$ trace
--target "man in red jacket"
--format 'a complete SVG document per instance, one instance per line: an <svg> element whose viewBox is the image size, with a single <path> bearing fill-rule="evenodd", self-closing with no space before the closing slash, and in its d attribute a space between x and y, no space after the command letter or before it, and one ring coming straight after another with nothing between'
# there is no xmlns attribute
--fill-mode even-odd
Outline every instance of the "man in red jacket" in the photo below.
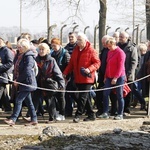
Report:
<svg viewBox="0 0 150 150"><path fill-rule="evenodd" d="M92 106L91 102L89 99L89 93L90 87L94 84L95 76L95 72L100 66L100 59L99 59L97 51L94 49L92 47L90 43L87 39L86 35L83 33L78 33L77 40L77 44L71 56L70 62L66 68L63 73L64 75L64 77L73 71L76 85L78 90L79 90L79 96L77 102L77 110L75 114L75 119L74 117L73 122L79 122L80 118L80 117L83 113L86 105L87 113L88 117L87 117L82 121L94 121L95 119L95 115Z"/></svg>

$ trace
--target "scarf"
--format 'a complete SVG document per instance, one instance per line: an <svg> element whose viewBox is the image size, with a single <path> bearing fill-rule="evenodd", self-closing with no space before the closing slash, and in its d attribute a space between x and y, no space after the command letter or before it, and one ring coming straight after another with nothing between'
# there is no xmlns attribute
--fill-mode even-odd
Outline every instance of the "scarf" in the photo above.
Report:
<svg viewBox="0 0 150 150"><path fill-rule="evenodd" d="M19 65L22 59L23 54L19 54L16 62L14 66L14 79L17 79L19 75Z"/></svg>

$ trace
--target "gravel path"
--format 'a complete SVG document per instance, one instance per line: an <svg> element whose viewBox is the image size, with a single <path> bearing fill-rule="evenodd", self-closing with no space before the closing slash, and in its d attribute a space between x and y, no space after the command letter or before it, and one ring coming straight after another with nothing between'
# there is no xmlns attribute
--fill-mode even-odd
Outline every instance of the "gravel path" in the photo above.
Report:
<svg viewBox="0 0 150 150"><path fill-rule="evenodd" d="M149 133L150 129L150 125L147 126L149 131L145 133L140 133L142 125L144 121L150 121L150 120L146 115L145 111L138 111L138 109L133 109L131 116L126 117L122 120L113 120L113 118L106 120L102 120L98 119L94 121L84 122L81 120L85 117L84 115L79 123L73 123L72 118L68 118L64 121L57 122L49 124L45 124L43 119L39 116L39 124L36 126L28 127L24 126L24 122L21 118L13 128L3 123L3 119L9 114L0 113L0 150L12 149L34 149L38 150L46 149L57 149L56 145L61 149L67 149L65 150L74 149L100 149L121 149L121 147L124 149L132 149L135 143L138 150L138 144L140 149L149 149L150 145L149 141L150 135ZM62 131L63 135L60 140L54 138L50 140L45 140L50 143L45 145L45 141L41 141L37 138L42 134L43 129L48 127L52 127L56 128L61 131ZM99 144L95 144L95 148L93 147L93 143L97 143L97 140L102 140L103 144L103 148ZM122 136L114 135L114 131L118 131L118 129L121 129ZM110 147L105 147L104 144L107 140ZM126 147L122 147L123 142L120 141L126 141ZM144 140L141 142L144 143L145 147L140 143L136 141ZM126 139L131 138L130 142ZM56 141L59 143L53 145ZM65 141L68 141L69 146ZM110 145L114 144L113 148ZM114 137L116 138L110 141ZM46 115L46 120L48 117ZM120 142L121 145L118 145ZM53 146L50 148L50 145ZM88 148L87 147L88 144Z"/></svg>

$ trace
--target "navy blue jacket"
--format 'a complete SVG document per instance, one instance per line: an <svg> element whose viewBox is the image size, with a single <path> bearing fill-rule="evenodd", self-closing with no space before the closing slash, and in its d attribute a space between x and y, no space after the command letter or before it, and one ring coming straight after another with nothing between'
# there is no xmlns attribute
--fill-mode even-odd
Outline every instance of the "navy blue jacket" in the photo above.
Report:
<svg viewBox="0 0 150 150"><path fill-rule="evenodd" d="M99 82L101 88L102 87L104 86L104 79L106 67L107 61L106 63L107 57L107 56L109 49L107 48L103 48L100 55L99 56L99 57L101 61L101 65L99 69L98 84Z"/></svg>
<svg viewBox="0 0 150 150"><path fill-rule="evenodd" d="M19 91L32 91L36 90L37 85L36 78L34 70L35 61L34 58L34 53L30 50L24 53L22 58L19 64L19 75L17 79L17 82L22 82L20 83L26 84L32 86L34 87L25 86L23 85L19 85Z"/></svg>
<svg viewBox="0 0 150 150"><path fill-rule="evenodd" d="M7 78L5 79L7 80L0 78L0 83L8 83L8 80L7 79L9 79L8 76L8 71L13 65L13 61L14 57L11 51L5 46L3 47L1 47L0 50L0 76L4 77L2 78Z"/></svg>

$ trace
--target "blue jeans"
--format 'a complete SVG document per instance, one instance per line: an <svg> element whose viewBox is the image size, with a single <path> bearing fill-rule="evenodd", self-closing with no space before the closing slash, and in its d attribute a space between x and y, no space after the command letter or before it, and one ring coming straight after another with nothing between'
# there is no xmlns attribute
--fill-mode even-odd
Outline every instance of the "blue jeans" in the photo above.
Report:
<svg viewBox="0 0 150 150"><path fill-rule="evenodd" d="M123 91L123 86L116 88L116 92L118 104L118 115L122 115L123 114L124 106ZM103 113L108 113L109 109L109 97L111 90L112 89L106 89L108 90L104 90L103 93ZM113 85L111 84L112 78L106 78L106 82L105 83L104 88L107 88L120 85L124 84L125 77L123 76L119 78L118 77L116 84L117 85Z"/></svg>
<svg viewBox="0 0 150 150"><path fill-rule="evenodd" d="M18 93L15 103L15 107L13 111L13 115L12 113L11 118L15 123L20 113L22 106L23 101L25 101L26 104L29 110L30 115L31 117L31 121L36 122L37 122L37 117L34 106L32 100L31 96L31 92L29 91L22 91Z"/></svg>

